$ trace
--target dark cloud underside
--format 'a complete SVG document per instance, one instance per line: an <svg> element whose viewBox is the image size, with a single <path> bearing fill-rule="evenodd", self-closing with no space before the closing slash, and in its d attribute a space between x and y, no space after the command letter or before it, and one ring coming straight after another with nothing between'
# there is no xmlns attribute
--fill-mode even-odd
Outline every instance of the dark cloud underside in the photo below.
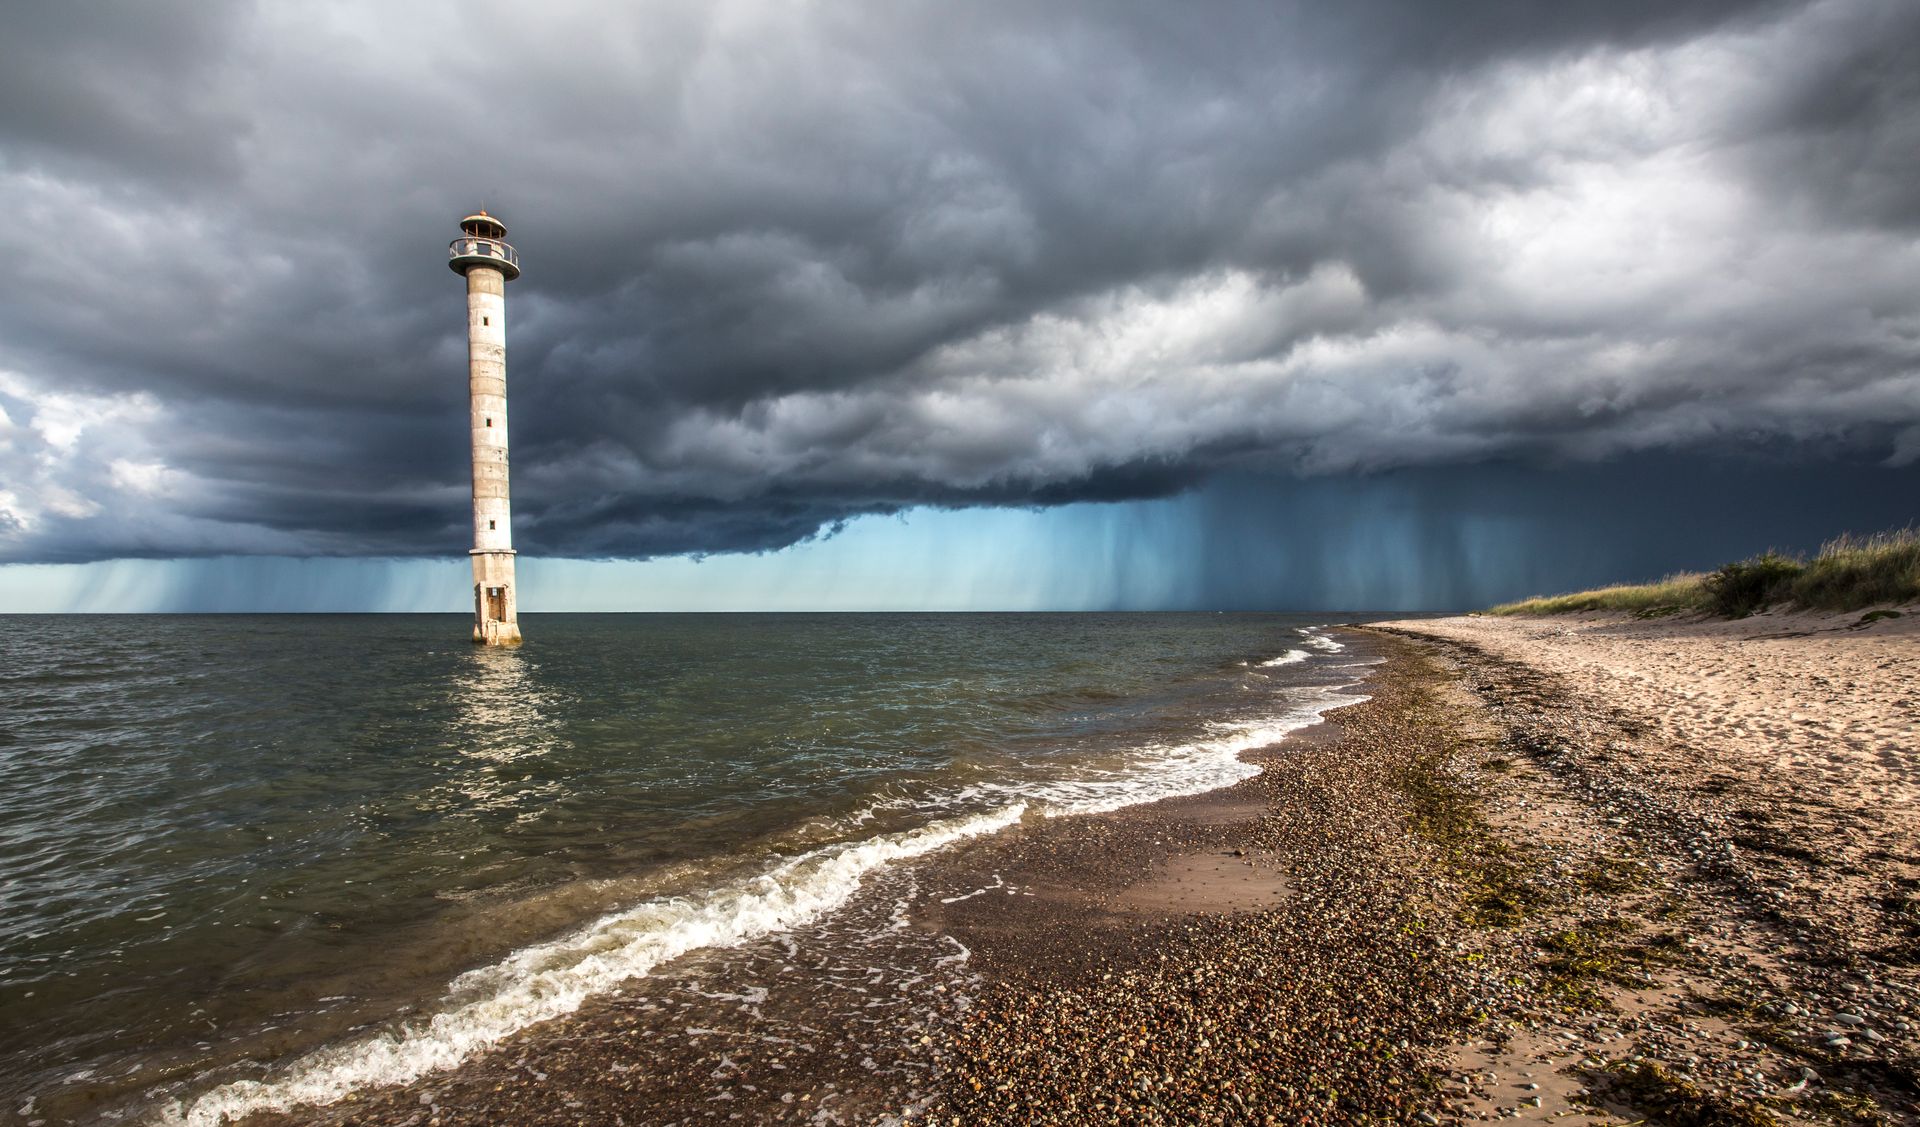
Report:
<svg viewBox="0 0 1920 1127"><path fill-rule="evenodd" d="M508 291L517 540L526 551L598 556L754 550L786 545L853 516L917 505L1022 505L1164 496L1225 474L1331 478L1461 466L1624 465L1649 452L1855 465L1920 461L1920 8L1895 0L1801 3L1348 4L622 5L39 5L0 36L0 255L0 560L237 553L412 554L456 551L466 538L462 289L439 250L461 211L482 202L506 218L528 273Z"/></svg>

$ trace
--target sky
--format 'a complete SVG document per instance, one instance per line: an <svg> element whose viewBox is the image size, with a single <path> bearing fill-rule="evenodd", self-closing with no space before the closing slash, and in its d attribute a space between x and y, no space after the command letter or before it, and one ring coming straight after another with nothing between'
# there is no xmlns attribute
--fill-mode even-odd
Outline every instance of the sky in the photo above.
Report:
<svg viewBox="0 0 1920 1127"><path fill-rule="evenodd" d="M505 220L526 272L507 293L515 541L525 609L1444 609L1687 568L1920 519L1920 67L1920 8L1907 0L1236 3L464 3L456 4L46 3L10 15L0 66L0 610L459 610L469 605L464 288L442 257L460 216L481 205Z"/></svg>

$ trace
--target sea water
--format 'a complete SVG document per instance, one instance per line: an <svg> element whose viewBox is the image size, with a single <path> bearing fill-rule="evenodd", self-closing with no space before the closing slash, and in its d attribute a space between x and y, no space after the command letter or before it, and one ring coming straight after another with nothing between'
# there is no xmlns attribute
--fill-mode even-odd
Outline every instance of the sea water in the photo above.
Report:
<svg viewBox="0 0 1920 1127"><path fill-rule="evenodd" d="M1099 811L1228 785L1254 772L1239 756L1356 699L1365 671L1320 618L1254 614L526 615L524 648L475 649L460 619L443 616L10 616L0 623L0 1086L7 1114L56 1122L109 1118L203 1123L416 1078L686 954L794 930L832 913L877 872L1024 819Z"/></svg>

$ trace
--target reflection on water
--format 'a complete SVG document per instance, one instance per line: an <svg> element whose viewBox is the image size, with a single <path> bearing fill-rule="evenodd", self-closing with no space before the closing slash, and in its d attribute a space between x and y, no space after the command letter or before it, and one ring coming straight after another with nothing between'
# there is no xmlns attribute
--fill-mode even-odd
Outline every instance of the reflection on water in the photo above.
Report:
<svg viewBox="0 0 1920 1127"><path fill-rule="evenodd" d="M453 678L452 691L456 706L455 734L462 739L461 754L503 765L530 755L544 755L554 750L561 742L558 726L552 716L557 707L553 696L538 685L528 658L519 648L475 647L469 659Z"/></svg>
<svg viewBox="0 0 1920 1127"><path fill-rule="evenodd" d="M449 739L461 760L453 776L437 786L429 804L457 815L519 807L522 820L538 817L542 803L558 798L564 788L560 778L538 778L524 770L524 760L551 755L567 746L559 722L557 696L540 687L532 661L518 648L474 647L469 659L453 672L450 687L455 709Z"/></svg>

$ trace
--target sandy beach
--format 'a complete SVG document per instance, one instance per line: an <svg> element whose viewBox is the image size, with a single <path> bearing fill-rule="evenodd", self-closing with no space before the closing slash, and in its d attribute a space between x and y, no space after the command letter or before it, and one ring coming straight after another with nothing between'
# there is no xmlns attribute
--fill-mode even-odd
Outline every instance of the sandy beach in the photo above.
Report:
<svg viewBox="0 0 1920 1127"><path fill-rule="evenodd" d="M1612 725L1607 757L1665 818L1699 823L1691 851L1710 856L1762 904L1857 954L1913 958L1909 897L1920 879L1920 616L1863 622L1858 612L1838 615L1759 615L1736 621L1682 622L1612 618L1458 618L1382 627L1447 643L1470 655L1482 680L1505 662L1514 681L1532 674L1533 691L1560 694L1584 714ZM1506 694L1517 704L1528 695L1517 685Z"/></svg>
<svg viewBox="0 0 1920 1127"><path fill-rule="evenodd" d="M1911 688L1920 660L1914 621L1759 617L1737 623L1465 618L1382 623L1346 634L1355 651L1380 657L1366 701L1251 757L1265 769L1234 788L1104 814L1036 820L905 867L876 882L826 928L689 960L698 966L648 977L443 1074L278 1122L380 1124L791 1122L1062 1123L1901 1123L1920 1115L1913 1020L1920 996Z"/></svg>
<svg viewBox="0 0 1920 1127"><path fill-rule="evenodd" d="M1503 750L1483 811L1497 834L1527 852L1542 898L1526 922L1506 934L1508 956L1532 966L1534 1000L1518 999L1498 1037L1454 1054L1446 1107L1465 1117L1517 1114L1499 1084L1523 1063L1548 1066L1517 1118L1561 1122L1913 1122L1918 1109L1913 1018L1920 999L1920 843L1913 802L1919 726L1912 689L1920 669L1920 637L1913 618L1853 615L1759 615L1736 621L1593 617L1511 618L1473 617L1376 624L1378 630L1414 640L1469 690Z"/></svg>

